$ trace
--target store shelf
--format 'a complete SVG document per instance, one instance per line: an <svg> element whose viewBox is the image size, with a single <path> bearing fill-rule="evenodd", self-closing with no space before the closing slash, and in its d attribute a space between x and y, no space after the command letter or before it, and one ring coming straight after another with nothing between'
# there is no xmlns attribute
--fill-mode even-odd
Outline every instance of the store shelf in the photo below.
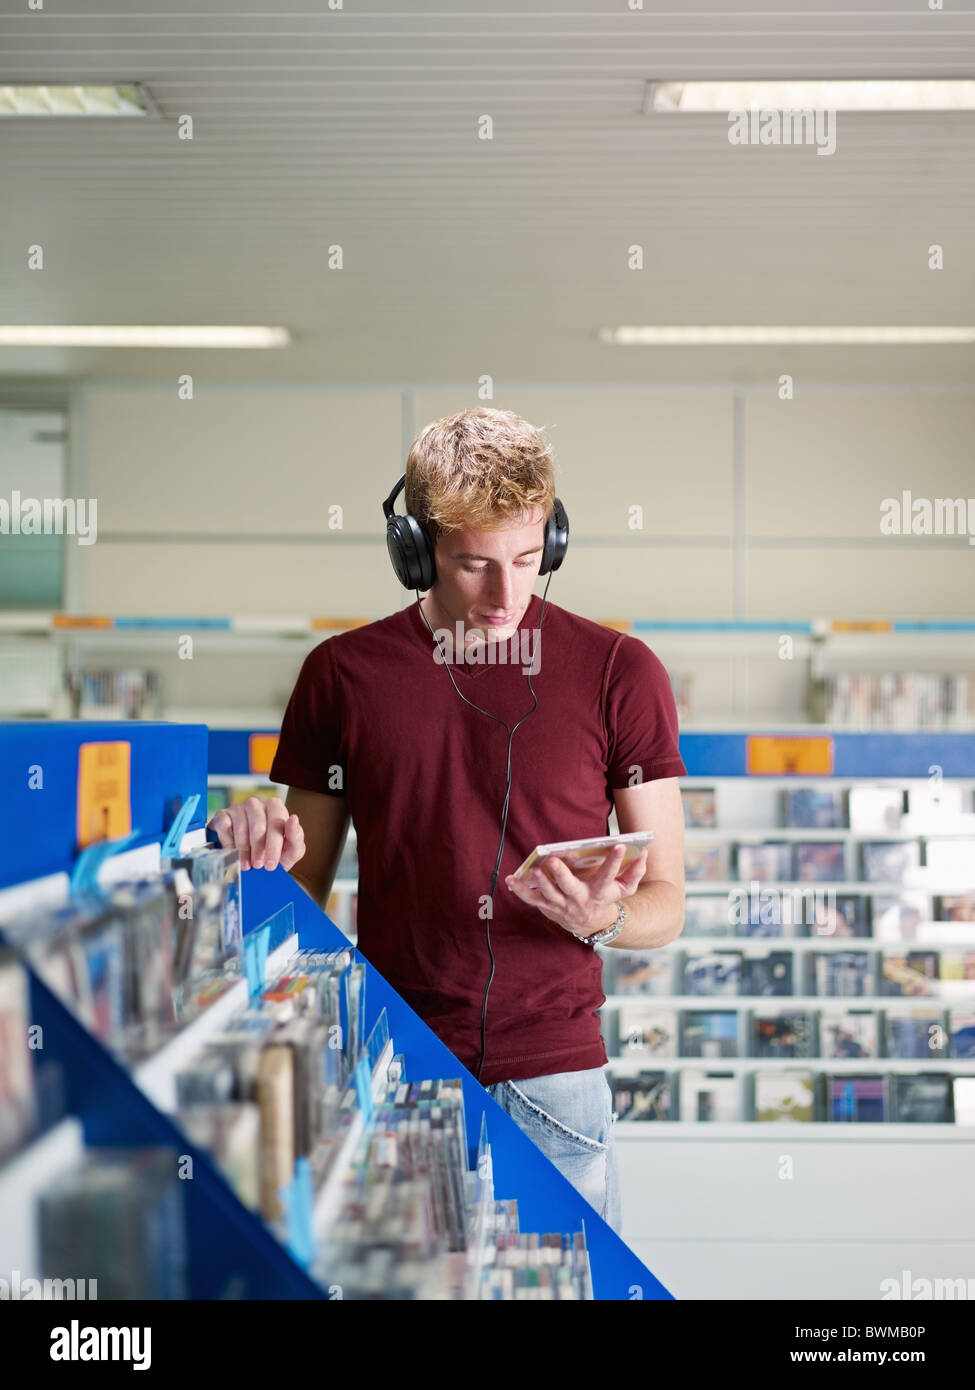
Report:
<svg viewBox="0 0 975 1390"><path fill-rule="evenodd" d="M952 999L975 1003L975 981L951 982L967 986L965 994L948 995L888 996L878 994L825 996L793 995L745 996L741 995L659 995L655 996L607 995L604 1007L641 1004L657 1009L669 1008L713 1011L746 1009L783 1010L794 1008L826 1008L831 1010L842 1007L894 1010L929 1007L933 1009L951 1007ZM701 1059L681 1058L676 1060L692 1062Z"/></svg>
<svg viewBox="0 0 975 1390"><path fill-rule="evenodd" d="M176 1074L215 1037L225 1030L230 1019L248 1006L248 982L242 977L156 1053L134 1069L133 1075L137 1084L150 1101L163 1113L172 1114L177 1110ZM294 934L268 955L265 970L266 981L271 981L285 970L288 962L298 951L298 935Z"/></svg>
<svg viewBox="0 0 975 1390"><path fill-rule="evenodd" d="M680 732L680 749L688 774L680 779L685 786L713 786L716 782L739 780L787 788L827 784L843 788L865 781L878 786L929 786L929 769L934 762L951 769L950 781L965 787L975 787L975 741L968 732L947 730L857 731L810 723L788 725L751 719L734 729L726 718L707 731L684 724ZM749 736L781 735L831 739L835 764L831 773L800 776L748 774L747 749ZM283 711L269 710L264 718L256 719L251 711L237 710L234 718L225 720L222 716L235 714L233 710L219 709L220 719L208 718L203 721L219 728L211 746L210 773L216 782L229 773L249 772L248 741L251 733L278 735ZM215 711L195 711L204 715Z"/></svg>
<svg viewBox="0 0 975 1390"><path fill-rule="evenodd" d="M967 734L975 730L975 723L970 721L932 727L916 724L893 728L882 726L869 726L861 727L835 723L826 724L808 720L780 721L774 718L765 720L754 714L736 717L716 710L712 715L682 718L680 722L681 736L719 736L725 734L744 736L754 733L792 737L815 735L834 736L889 734L901 736L928 736L938 734Z"/></svg>
<svg viewBox="0 0 975 1390"><path fill-rule="evenodd" d="M975 815L972 815L970 828L959 830L879 830L875 831L853 830L845 827L832 829L772 826L766 829L728 826L714 827L686 827L685 838L689 844L700 841L709 842L716 840L750 845L767 841L864 841L870 843L879 841L965 839L975 836Z"/></svg>
<svg viewBox="0 0 975 1390"><path fill-rule="evenodd" d="M911 1059L880 1057L848 1059L826 1058L793 1058L727 1057L715 1058L687 1057L667 1058L656 1056L643 1059L634 1056L609 1059L610 1070L621 1075L636 1074L651 1067L655 1070L680 1069L685 1067L746 1072L767 1069L800 1070L823 1074L860 1074L896 1072L908 1074L938 1072L975 1076L975 1059Z"/></svg>
<svg viewBox="0 0 975 1390"><path fill-rule="evenodd" d="M0 1278L10 1280L14 1271L18 1271L21 1279L42 1277L38 1236L37 1201L59 1176L79 1161L84 1151L82 1127L78 1119L66 1118L7 1160L0 1169ZM79 1277L80 1271L66 1272Z"/></svg>
<svg viewBox="0 0 975 1390"><path fill-rule="evenodd" d="M786 1135L790 1144L796 1140L808 1142L928 1143L932 1141L970 1145L975 1143L975 1127L946 1124L912 1124L877 1122L848 1123L815 1121L749 1122L724 1123L675 1121L647 1122L617 1121L613 1132L621 1142L658 1141L662 1139L679 1140L770 1142L780 1147Z"/></svg>
<svg viewBox="0 0 975 1390"><path fill-rule="evenodd" d="M0 610L0 634L23 634L27 635L50 634L52 626L52 615L49 611L20 610Z"/></svg>
<svg viewBox="0 0 975 1390"><path fill-rule="evenodd" d="M871 769L877 765L871 760L867 760L867 769L861 773L833 774L812 774L804 776L770 776L745 773L744 769L718 772L691 772L680 778L681 787L708 788L733 778L758 782L772 782L781 789L793 789L826 785L842 789L864 784L874 787L926 787L931 784L926 769L920 768L923 755L918 761L918 769L909 774L891 776ZM839 735L869 739L880 736L868 731L858 735L843 731L832 731L821 726L806 725L791 731L798 736ZM681 734L681 751L687 766L689 756L694 766L696 752L691 739L746 737L746 735L700 734ZM922 744L939 737L964 738L963 733L945 735L935 731L916 730L899 736ZM975 787L975 776L967 775L951 776L952 783L965 788ZM719 826L709 833L730 837L746 827ZM966 767L975 761L975 741L968 737L966 744ZM758 732L773 735L779 731L762 726ZM887 832L873 834L874 839L888 838Z"/></svg>
<svg viewBox="0 0 975 1390"><path fill-rule="evenodd" d="M770 880L695 880L686 882L686 892L690 895L716 894L724 895L734 891L747 890L752 882L759 882L762 891L772 891L813 894L818 893L895 895L905 892L921 892L935 896L952 896L975 893L975 879L952 882L945 880L919 881L912 876L910 880L899 883L874 882L859 880L821 882Z"/></svg>
<svg viewBox="0 0 975 1390"><path fill-rule="evenodd" d="M0 889L0 924L25 912L58 907L68 902L70 894L70 879L68 873L57 873ZM158 841L113 855L102 864L98 880L104 887L122 879L158 873L160 866L160 846ZM201 828L184 834L180 844L181 854L205 844L205 829Z"/></svg>
<svg viewBox="0 0 975 1390"><path fill-rule="evenodd" d="M936 764L949 771L945 779L964 786L975 786L975 739L963 731L928 729L914 731L870 730L857 731L826 725L810 725L790 730L752 718L748 730L703 732L681 730L680 749L688 773L684 785L711 785L719 781L744 781L783 788L827 785L842 788L866 781L873 785L908 786L929 786L930 768ZM749 773L748 742L755 736L774 736L779 734L828 740L830 745L830 772L802 775Z"/></svg>
<svg viewBox="0 0 975 1390"><path fill-rule="evenodd" d="M256 773L235 773L237 774L216 775L210 774L209 783L210 788L221 787L239 788L271 785L280 787L283 791L287 789L286 784L280 784L272 782L268 774Z"/></svg>
<svg viewBox="0 0 975 1390"><path fill-rule="evenodd" d="M166 703L160 718L174 724L205 724L209 729L236 730L243 725L254 731L279 733L283 710L268 706L248 708L230 704L221 705L181 706Z"/></svg>
<svg viewBox="0 0 975 1390"><path fill-rule="evenodd" d="M669 634L686 636L727 637L730 646L736 647L746 635L762 638L781 633L817 638L840 647L854 644L857 651L864 641L881 650L891 637L927 643L975 636L975 619L837 620L826 617L763 619L731 618L703 619L602 618L597 621L640 635ZM310 634L327 635L375 620L364 616L256 615L110 615L69 614L53 610L8 610L0 613L0 631L46 632L64 636L93 631L125 635L172 630L204 631L246 635L258 632L281 637Z"/></svg>
<svg viewBox="0 0 975 1390"><path fill-rule="evenodd" d="M0 925L29 910L41 910L60 906L68 900L70 888L70 879L67 873L61 872L48 875L22 883L14 884L0 888Z"/></svg>
<svg viewBox="0 0 975 1390"><path fill-rule="evenodd" d="M690 948L712 951L737 950L747 952L764 950L839 951L878 950L901 954L904 949L928 949L969 947L975 952L975 923L953 924L935 922L918 926L946 927L961 926L968 928L968 941L958 935L919 935L912 939L884 940L872 937L827 935L803 937L753 935L749 936L698 936L682 935L663 945L647 949L675 953ZM637 992L623 997L640 1000L654 997L645 993ZM596 947L609 960L615 947Z"/></svg>
<svg viewBox="0 0 975 1390"><path fill-rule="evenodd" d="M311 632L306 630L262 633L258 630L235 630L194 626L192 621L166 629L131 627L116 627L104 629L68 629L57 632L57 636L62 643L68 643L79 653L112 654L129 661L133 656L170 655L179 660L176 644L181 636L192 636L195 652L206 651L211 657L226 654L283 657L291 650L302 655L328 634Z"/></svg>
<svg viewBox="0 0 975 1390"><path fill-rule="evenodd" d="M900 937L817 934L813 923L808 935L745 933L717 907L714 924L722 935L682 935L638 957L657 955L663 969L656 982L686 987L681 971L668 972L669 963L727 952L746 961L781 954L792 961L796 990L811 986L817 957L860 956L867 963L866 980L877 992L828 994L608 993L602 1010L622 1055L609 1059L609 1074L623 1079L654 1071L672 1077L678 1087L687 1072L704 1072L716 1078L713 1086L696 1082L693 1091L735 1087L721 1075L737 1078L743 1118L731 1126L705 1122L623 1121L617 1126L620 1138L666 1133L720 1141L724 1138L756 1139L768 1134L819 1138L823 1144L860 1138L928 1142L951 1136L969 1143L975 1138L975 1127L935 1124L766 1122L750 1117L752 1080L762 1071L781 1076L799 1072L818 1078L868 1076L975 1078L975 1059L948 1056L832 1058L822 1057L755 1056L749 1020L809 1012L813 1029L827 1017L845 1012L872 1015L882 1050L885 1018L913 1037L912 1015L929 1013L950 1027L948 1015L975 1013L975 980L939 978L959 967L948 958L975 947L975 926L935 919L936 904L928 902L925 922L911 924ZM963 788L964 819L944 828L906 815L896 831L863 831L849 826L812 828L776 825L783 790L814 787L844 790L860 785L931 789L930 771L935 763L969 775L975 767L975 741L952 734L908 735L831 733L832 774L817 776L749 775L748 737L725 734L681 737L682 752L692 773L681 785L712 789L718 825L688 827L687 846L841 841L848 870L858 871L858 844L890 841L919 844L938 839L966 840L975 826L969 776L945 777L945 785ZM862 898L866 909L875 898L920 894L929 899L975 892L975 863L970 874L953 878L923 868L909 869L902 882L880 882L854 878L827 881L765 880L743 874L734 879L693 879L686 884L689 917L706 898L742 902L759 890L789 900L812 902L846 896ZM735 1016L738 1056L676 1056L626 1048L622 1024L635 1039L655 1022L669 1036L680 1018L725 1012ZM943 952L926 994L890 995L879 992L884 960L924 951Z"/></svg>
<svg viewBox="0 0 975 1390"><path fill-rule="evenodd" d="M323 1240L341 1208L345 1183L365 1129L362 1111L357 1110L332 1164L325 1181L316 1196L314 1204L312 1226L316 1240ZM389 1039L373 1070L372 1093L374 1103L378 1103L385 1094L387 1070L394 1055L394 1041Z"/></svg>

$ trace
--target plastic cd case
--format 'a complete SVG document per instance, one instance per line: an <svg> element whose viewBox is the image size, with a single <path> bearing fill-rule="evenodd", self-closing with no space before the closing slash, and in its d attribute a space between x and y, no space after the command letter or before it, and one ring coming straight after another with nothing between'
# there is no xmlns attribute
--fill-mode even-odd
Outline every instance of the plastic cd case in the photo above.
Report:
<svg viewBox="0 0 975 1390"><path fill-rule="evenodd" d="M857 1059L878 1057L878 1014L870 1010L824 1010L820 1017L820 1040L822 1056L826 1058Z"/></svg>
<svg viewBox="0 0 975 1390"><path fill-rule="evenodd" d="M680 1117L683 1122L701 1122L734 1123L742 1118L742 1096L741 1077L732 1073L685 1068L680 1075Z"/></svg>
<svg viewBox="0 0 975 1390"><path fill-rule="evenodd" d="M783 1068L773 1071L758 1070L755 1075L755 1120L761 1123L773 1123L812 1122L815 1117L815 1088L813 1071Z"/></svg>
<svg viewBox="0 0 975 1390"><path fill-rule="evenodd" d="M768 841L761 843L740 843L737 849L737 870L739 880L743 882L760 881L775 881L790 880L792 876L792 846L785 842Z"/></svg>
<svg viewBox="0 0 975 1390"><path fill-rule="evenodd" d="M717 828L716 792L714 787L701 788L681 788L681 796L686 826L692 828Z"/></svg>
<svg viewBox="0 0 975 1390"><path fill-rule="evenodd" d="M622 844L626 850L617 872L623 872L627 866L636 860L653 839L653 832L632 832L621 835L596 837L537 846L514 873L513 878L522 881L533 868L542 864L548 857L556 856L562 859L579 878L586 879L594 876L603 863L608 853L616 846Z"/></svg>
<svg viewBox="0 0 975 1390"><path fill-rule="evenodd" d="M671 1086L667 1073L663 1071L641 1071L634 1074L613 1074L609 1078L617 1120L649 1122L669 1120L671 1111Z"/></svg>
<svg viewBox="0 0 975 1390"><path fill-rule="evenodd" d="M606 962L614 993L621 995L638 995L667 996L672 992L674 959L673 953L665 950L649 950L640 952L614 952L612 957Z"/></svg>
<svg viewBox="0 0 975 1390"><path fill-rule="evenodd" d="M35 1120L32 1059L28 1041L28 1028L30 1020L29 993L27 973L12 949L0 947L0 1159L20 1146L30 1136Z"/></svg>

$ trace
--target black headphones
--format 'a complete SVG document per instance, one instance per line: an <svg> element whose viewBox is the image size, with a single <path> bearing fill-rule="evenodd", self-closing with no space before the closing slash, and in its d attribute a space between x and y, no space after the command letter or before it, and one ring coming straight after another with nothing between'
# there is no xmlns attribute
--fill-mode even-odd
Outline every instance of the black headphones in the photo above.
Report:
<svg viewBox="0 0 975 1390"><path fill-rule="evenodd" d="M382 505L386 523L387 549L397 578L405 588L427 592L436 580L434 547L423 524L410 514L396 515L393 509L396 498L405 485L406 477L404 473ZM549 574L559 568L566 554L569 534L569 524L567 514L560 499L555 497L553 511L545 525L543 552L539 575Z"/></svg>

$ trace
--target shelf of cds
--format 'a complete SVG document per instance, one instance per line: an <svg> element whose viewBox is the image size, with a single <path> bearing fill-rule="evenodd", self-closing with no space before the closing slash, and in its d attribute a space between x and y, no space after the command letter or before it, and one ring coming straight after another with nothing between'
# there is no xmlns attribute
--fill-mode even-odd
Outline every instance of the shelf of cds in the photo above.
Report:
<svg viewBox="0 0 975 1390"><path fill-rule="evenodd" d="M707 1124L750 1132L765 1124L803 1125L821 1137L851 1126L861 1135L944 1137L947 1125L971 1138L975 1114L975 779L948 777L939 763L925 779L689 778L684 782L686 913L682 935L668 946L644 952L604 950L605 1025L620 1133L655 1134L659 1124L707 1134Z"/></svg>
<svg viewBox="0 0 975 1390"><path fill-rule="evenodd" d="M636 1281L650 1298L668 1293L284 872L241 875L238 852L202 842L206 730L164 726L0 726L0 761L8 794L0 810L0 831L9 837L30 802L17 789L17 767L41 768L63 792L31 837L27 880L0 874L0 1028L4 1104L0 1109L0 1278L3 1297L541 1300L621 1297ZM92 809L83 790L86 750L96 749L107 825L119 811L121 747L132 779L125 798L141 829L95 842L77 859L70 848ZM63 793L76 771L79 800Z"/></svg>

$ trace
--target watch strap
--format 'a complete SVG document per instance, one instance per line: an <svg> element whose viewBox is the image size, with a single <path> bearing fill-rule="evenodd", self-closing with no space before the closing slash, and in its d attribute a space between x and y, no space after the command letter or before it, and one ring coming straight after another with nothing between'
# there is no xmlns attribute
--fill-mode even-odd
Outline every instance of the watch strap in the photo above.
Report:
<svg viewBox="0 0 975 1390"><path fill-rule="evenodd" d="M611 926L599 932L589 936L584 936L576 933L572 933L577 939L593 947L604 944L616 939L623 929L628 910L621 899L618 904L617 919Z"/></svg>

